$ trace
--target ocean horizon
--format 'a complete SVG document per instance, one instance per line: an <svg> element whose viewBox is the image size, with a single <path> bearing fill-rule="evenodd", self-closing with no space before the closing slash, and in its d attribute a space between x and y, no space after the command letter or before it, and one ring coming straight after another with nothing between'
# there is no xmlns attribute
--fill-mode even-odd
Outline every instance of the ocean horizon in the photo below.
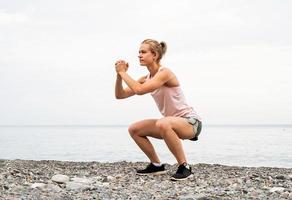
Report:
<svg viewBox="0 0 292 200"><path fill-rule="evenodd" d="M143 161L148 162L147 158L133 141L128 133L127 129L128 125L0 125L0 159L50 160L73 161L87 161L110 162L126 161L133 162ZM209 124L203 126L202 133L197 142L186 140L182 140L188 162L194 164L201 163L231 165L253 167L281 167L292 168L292 124L217 124ZM176 162L163 141L150 138L162 162L172 164Z"/></svg>
<svg viewBox="0 0 292 200"><path fill-rule="evenodd" d="M125 127L129 126L129 124L0 124L0 127ZM283 123L271 124L248 124L250 123L242 124L205 124L204 122L204 126L211 127L255 127L292 127L292 124Z"/></svg>

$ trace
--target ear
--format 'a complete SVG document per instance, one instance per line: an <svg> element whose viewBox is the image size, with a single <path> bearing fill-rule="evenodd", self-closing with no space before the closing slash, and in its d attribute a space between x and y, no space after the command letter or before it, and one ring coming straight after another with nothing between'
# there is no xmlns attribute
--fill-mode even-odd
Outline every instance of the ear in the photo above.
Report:
<svg viewBox="0 0 292 200"><path fill-rule="evenodd" d="M154 57L155 62L158 58L158 54L156 52L152 52L152 53Z"/></svg>

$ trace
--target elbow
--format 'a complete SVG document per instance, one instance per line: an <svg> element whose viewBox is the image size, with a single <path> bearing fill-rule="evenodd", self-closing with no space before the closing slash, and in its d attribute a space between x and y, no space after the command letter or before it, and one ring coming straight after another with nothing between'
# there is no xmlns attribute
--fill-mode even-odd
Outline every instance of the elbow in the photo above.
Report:
<svg viewBox="0 0 292 200"><path fill-rule="evenodd" d="M145 92L145 90L142 86L142 84L140 84L136 86L132 88L132 89L136 95L143 95L148 92Z"/></svg>
<svg viewBox="0 0 292 200"><path fill-rule="evenodd" d="M118 99L123 99L123 97L119 95L115 94L115 98Z"/></svg>
<svg viewBox="0 0 292 200"><path fill-rule="evenodd" d="M146 92L140 89L138 89L135 91L136 95L144 95L145 93Z"/></svg>
<svg viewBox="0 0 292 200"><path fill-rule="evenodd" d="M124 99L126 97L116 97L117 100Z"/></svg>

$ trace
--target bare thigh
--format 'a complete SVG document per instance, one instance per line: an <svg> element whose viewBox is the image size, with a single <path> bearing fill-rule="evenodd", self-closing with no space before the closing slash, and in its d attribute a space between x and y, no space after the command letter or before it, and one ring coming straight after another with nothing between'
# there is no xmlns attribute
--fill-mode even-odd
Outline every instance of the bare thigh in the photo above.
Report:
<svg viewBox="0 0 292 200"><path fill-rule="evenodd" d="M174 130L174 131L180 139L190 139L194 137L195 136L194 133L193 126L188 122L186 118L180 117L165 117L160 119L156 122L156 126L159 127L169 127Z"/></svg>
<svg viewBox="0 0 292 200"><path fill-rule="evenodd" d="M157 119L148 119L140 121L134 123L129 127L129 131L131 135L148 136L160 139L163 139L162 134L162 129L167 128L171 128L177 135L180 139L190 139L194 137L193 127L192 125L188 123L187 119L180 117L163 117L165 118Z"/></svg>
<svg viewBox="0 0 292 200"><path fill-rule="evenodd" d="M129 126L129 131L131 135L136 135L144 137L144 136L148 136L153 137L158 139L162 139L161 134L160 136L160 131L156 125L157 121L157 119L145 119L147 120L142 120L134 123Z"/></svg>

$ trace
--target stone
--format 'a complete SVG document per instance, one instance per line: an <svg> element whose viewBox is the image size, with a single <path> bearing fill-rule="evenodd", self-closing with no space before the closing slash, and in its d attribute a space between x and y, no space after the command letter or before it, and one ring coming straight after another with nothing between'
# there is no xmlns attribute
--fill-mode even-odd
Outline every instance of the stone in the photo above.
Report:
<svg viewBox="0 0 292 200"><path fill-rule="evenodd" d="M35 189L36 188L42 189L46 187L46 184L42 183L33 183L31 186L31 188Z"/></svg>
<svg viewBox="0 0 292 200"><path fill-rule="evenodd" d="M107 187L109 187L110 184L108 182L104 182L103 181L102 186Z"/></svg>
<svg viewBox="0 0 292 200"><path fill-rule="evenodd" d="M270 189L269 192L273 193L274 192L280 192L284 191L285 188L281 187L274 187Z"/></svg>
<svg viewBox="0 0 292 200"><path fill-rule="evenodd" d="M71 179L74 183L75 182L87 184L92 184L93 181L89 179L85 178L81 178L75 177Z"/></svg>
<svg viewBox="0 0 292 200"><path fill-rule="evenodd" d="M10 188L6 185L5 185L2 187L6 190L8 190Z"/></svg>
<svg viewBox="0 0 292 200"><path fill-rule="evenodd" d="M106 176L108 177L104 177L102 181L103 182L110 182L115 178L112 176Z"/></svg>
<svg viewBox="0 0 292 200"><path fill-rule="evenodd" d="M179 200L189 200L202 199L203 200L204 198L204 196L202 195L196 195L196 196L192 194L187 194L185 195L181 195L179 198Z"/></svg>
<svg viewBox="0 0 292 200"><path fill-rule="evenodd" d="M134 173L136 168L141 168L148 163L135 163L125 162L109 163L87 162L40 161L29 161L21 160L11 161L7 160L0 170L0 199L34 199L132 199L180 199L184 200L231 199L292 199L292 169L280 168L276 168L232 167L220 165L197 164L192 166L197 173L193 173L195 178L181 182L174 182L169 180L169 176L176 170L177 166L172 166L168 165L169 173L165 176L138 176ZM58 174L67 178L63 180L57 180L51 176ZM14 172L13 168L19 170Z"/></svg>
<svg viewBox="0 0 292 200"><path fill-rule="evenodd" d="M55 175L54 175L51 180L57 183L65 183L69 181L69 177L65 175L59 174Z"/></svg>
<svg viewBox="0 0 292 200"><path fill-rule="evenodd" d="M79 190L83 191L88 190L91 188L90 185L78 182L67 182L66 185L66 189L71 190Z"/></svg>
<svg viewBox="0 0 292 200"><path fill-rule="evenodd" d="M242 192L243 194L247 194L249 191L247 189L243 189Z"/></svg>
<svg viewBox="0 0 292 200"><path fill-rule="evenodd" d="M54 184L51 184L51 183L47 185L47 189L48 191L61 192L62 190L63 189L58 186Z"/></svg>
<svg viewBox="0 0 292 200"><path fill-rule="evenodd" d="M285 193L281 194L281 198L286 199L290 198L289 197L289 192L283 192Z"/></svg>
<svg viewBox="0 0 292 200"><path fill-rule="evenodd" d="M278 175L277 174L276 179L279 179L284 180L285 178L285 176L283 175Z"/></svg>
<svg viewBox="0 0 292 200"><path fill-rule="evenodd" d="M104 178L100 176L96 176L94 179L97 181L102 181L103 179Z"/></svg>
<svg viewBox="0 0 292 200"><path fill-rule="evenodd" d="M112 176L107 176L107 180L110 181L114 180L114 177Z"/></svg>
<svg viewBox="0 0 292 200"><path fill-rule="evenodd" d="M116 179L120 179L124 176L121 174L119 174L115 176Z"/></svg>
<svg viewBox="0 0 292 200"><path fill-rule="evenodd" d="M206 196L202 195L198 196L197 195L195 199L198 200L207 200L211 199Z"/></svg>
<svg viewBox="0 0 292 200"><path fill-rule="evenodd" d="M83 178L75 177L71 179L72 181L66 183L66 189L71 190L79 190L83 191L91 189L92 186L90 185L94 182L92 180L85 178Z"/></svg>

